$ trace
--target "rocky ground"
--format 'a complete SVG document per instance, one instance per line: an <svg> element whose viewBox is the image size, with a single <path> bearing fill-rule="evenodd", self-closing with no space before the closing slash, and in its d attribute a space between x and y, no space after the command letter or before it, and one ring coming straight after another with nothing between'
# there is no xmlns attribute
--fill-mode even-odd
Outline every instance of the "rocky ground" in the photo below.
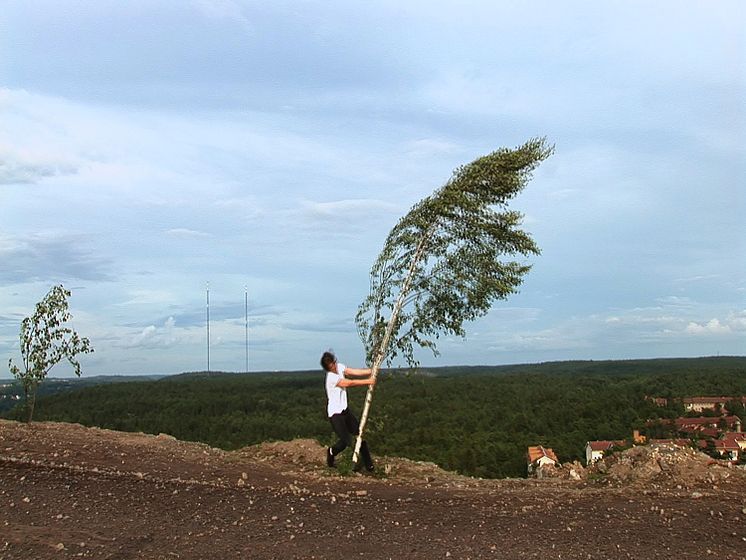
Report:
<svg viewBox="0 0 746 560"><path fill-rule="evenodd" d="M343 475L324 466L324 448L309 440L268 444L227 452L161 435L130 434L57 423L21 424L0 420L0 560L84 558L120 559L285 558L347 559L351 558L392 559L476 558L611 559L746 559L746 472L716 464L695 451L663 446L631 449L591 472L536 480L475 480L442 471L433 465L392 458L378 458L378 475Z"/></svg>

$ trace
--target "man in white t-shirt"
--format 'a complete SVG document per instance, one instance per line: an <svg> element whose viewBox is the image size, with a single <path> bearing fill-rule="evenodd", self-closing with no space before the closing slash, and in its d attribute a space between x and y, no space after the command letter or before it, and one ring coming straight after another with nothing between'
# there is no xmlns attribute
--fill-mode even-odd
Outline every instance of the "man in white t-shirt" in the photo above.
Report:
<svg viewBox="0 0 746 560"><path fill-rule="evenodd" d="M333 428L340 440L332 447L328 447L326 453L327 465L333 468L335 464L335 457L351 444L353 436L357 436L359 432L359 424L357 419L348 407L346 387L375 385L376 380L371 377L371 370L351 368L339 363L332 352L325 352L321 359L321 365L326 373L327 413ZM364 439L361 444L361 456L366 469L370 472L374 470L374 467L367 443Z"/></svg>

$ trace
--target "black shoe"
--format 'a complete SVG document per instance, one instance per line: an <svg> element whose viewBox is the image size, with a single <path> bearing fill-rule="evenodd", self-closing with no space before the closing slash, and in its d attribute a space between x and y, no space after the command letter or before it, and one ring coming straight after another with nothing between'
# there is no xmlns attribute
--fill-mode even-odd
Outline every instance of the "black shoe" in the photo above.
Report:
<svg viewBox="0 0 746 560"><path fill-rule="evenodd" d="M372 473L376 470L373 464L366 464L364 467L362 463L359 462L354 465L353 470L353 471L358 473L363 471L363 467L368 473Z"/></svg>
<svg viewBox="0 0 746 560"><path fill-rule="evenodd" d="M326 458L327 466L331 468L335 467L335 458L331 447L328 447L326 453Z"/></svg>

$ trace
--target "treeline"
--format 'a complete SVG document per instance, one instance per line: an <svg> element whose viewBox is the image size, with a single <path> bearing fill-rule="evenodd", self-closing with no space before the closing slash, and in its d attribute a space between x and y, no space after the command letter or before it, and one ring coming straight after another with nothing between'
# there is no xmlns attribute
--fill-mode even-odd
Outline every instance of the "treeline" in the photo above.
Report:
<svg viewBox="0 0 746 560"><path fill-rule="evenodd" d="M553 448L562 462L582 458L588 440L626 438L634 428L644 432L648 418L672 418L684 412L675 401L667 409L656 406L645 396L680 397L691 396L746 395L746 358L706 359L621 362L572 362L498 368L447 368L424 371L422 375L405 376L397 371L384 376L378 383L367 435L374 453L432 461L445 468L469 475L494 478L526 476L525 452L528 446L540 444ZM266 441L307 437L328 445L334 438L325 413L323 372L300 373L200 375L192 374L153 381L103 385L40 399L36 406L37 419L70 422L119 430L170 434L182 440L200 441L229 450ZM364 389L349 390L351 406L361 412ZM21 418L19 410L8 416Z"/></svg>
<svg viewBox="0 0 746 560"><path fill-rule="evenodd" d="M77 390L98 385L105 384L145 381L150 381L164 377L163 375L139 376L131 376L118 375L114 376L101 376L74 378L47 378L39 386L37 392L38 398ZM24 394L23 386L20 381L9 379L4 382L0 379L0 416L15 407L18 399L22 398Z"/></svg>

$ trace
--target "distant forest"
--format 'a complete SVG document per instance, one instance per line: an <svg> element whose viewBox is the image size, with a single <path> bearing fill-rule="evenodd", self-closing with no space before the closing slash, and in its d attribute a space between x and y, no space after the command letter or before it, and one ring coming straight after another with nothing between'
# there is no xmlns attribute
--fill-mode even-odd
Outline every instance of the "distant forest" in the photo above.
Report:
<svg viewBox="0 0 746 560"><path fill-rule="evenodd" d="M644 397L746 396L746 357L721 357L717 358L570 362L495 367L427 368L409 375L396 370L383 373L377 387L367 434L373 453L435 462L446 469L480 477L497 478L526 476L526 447L538 444L553 448L562 462L583 458L586 441L628 438L634 428L644 433L647 419L676 417L684 411L675 401L662 409ZM328 445L334 437L325 412L326 401L322 371L263 374L194 373L148 381L100 384L46 396L37 402L35 419L70 422L125 431L171 434L179 439L202 442L228 450L267 441L310 437ZM359 416L365 392L364 388L349 389L351 407ZM20 409L5 412L7 418L21 419Z"/></svg>

